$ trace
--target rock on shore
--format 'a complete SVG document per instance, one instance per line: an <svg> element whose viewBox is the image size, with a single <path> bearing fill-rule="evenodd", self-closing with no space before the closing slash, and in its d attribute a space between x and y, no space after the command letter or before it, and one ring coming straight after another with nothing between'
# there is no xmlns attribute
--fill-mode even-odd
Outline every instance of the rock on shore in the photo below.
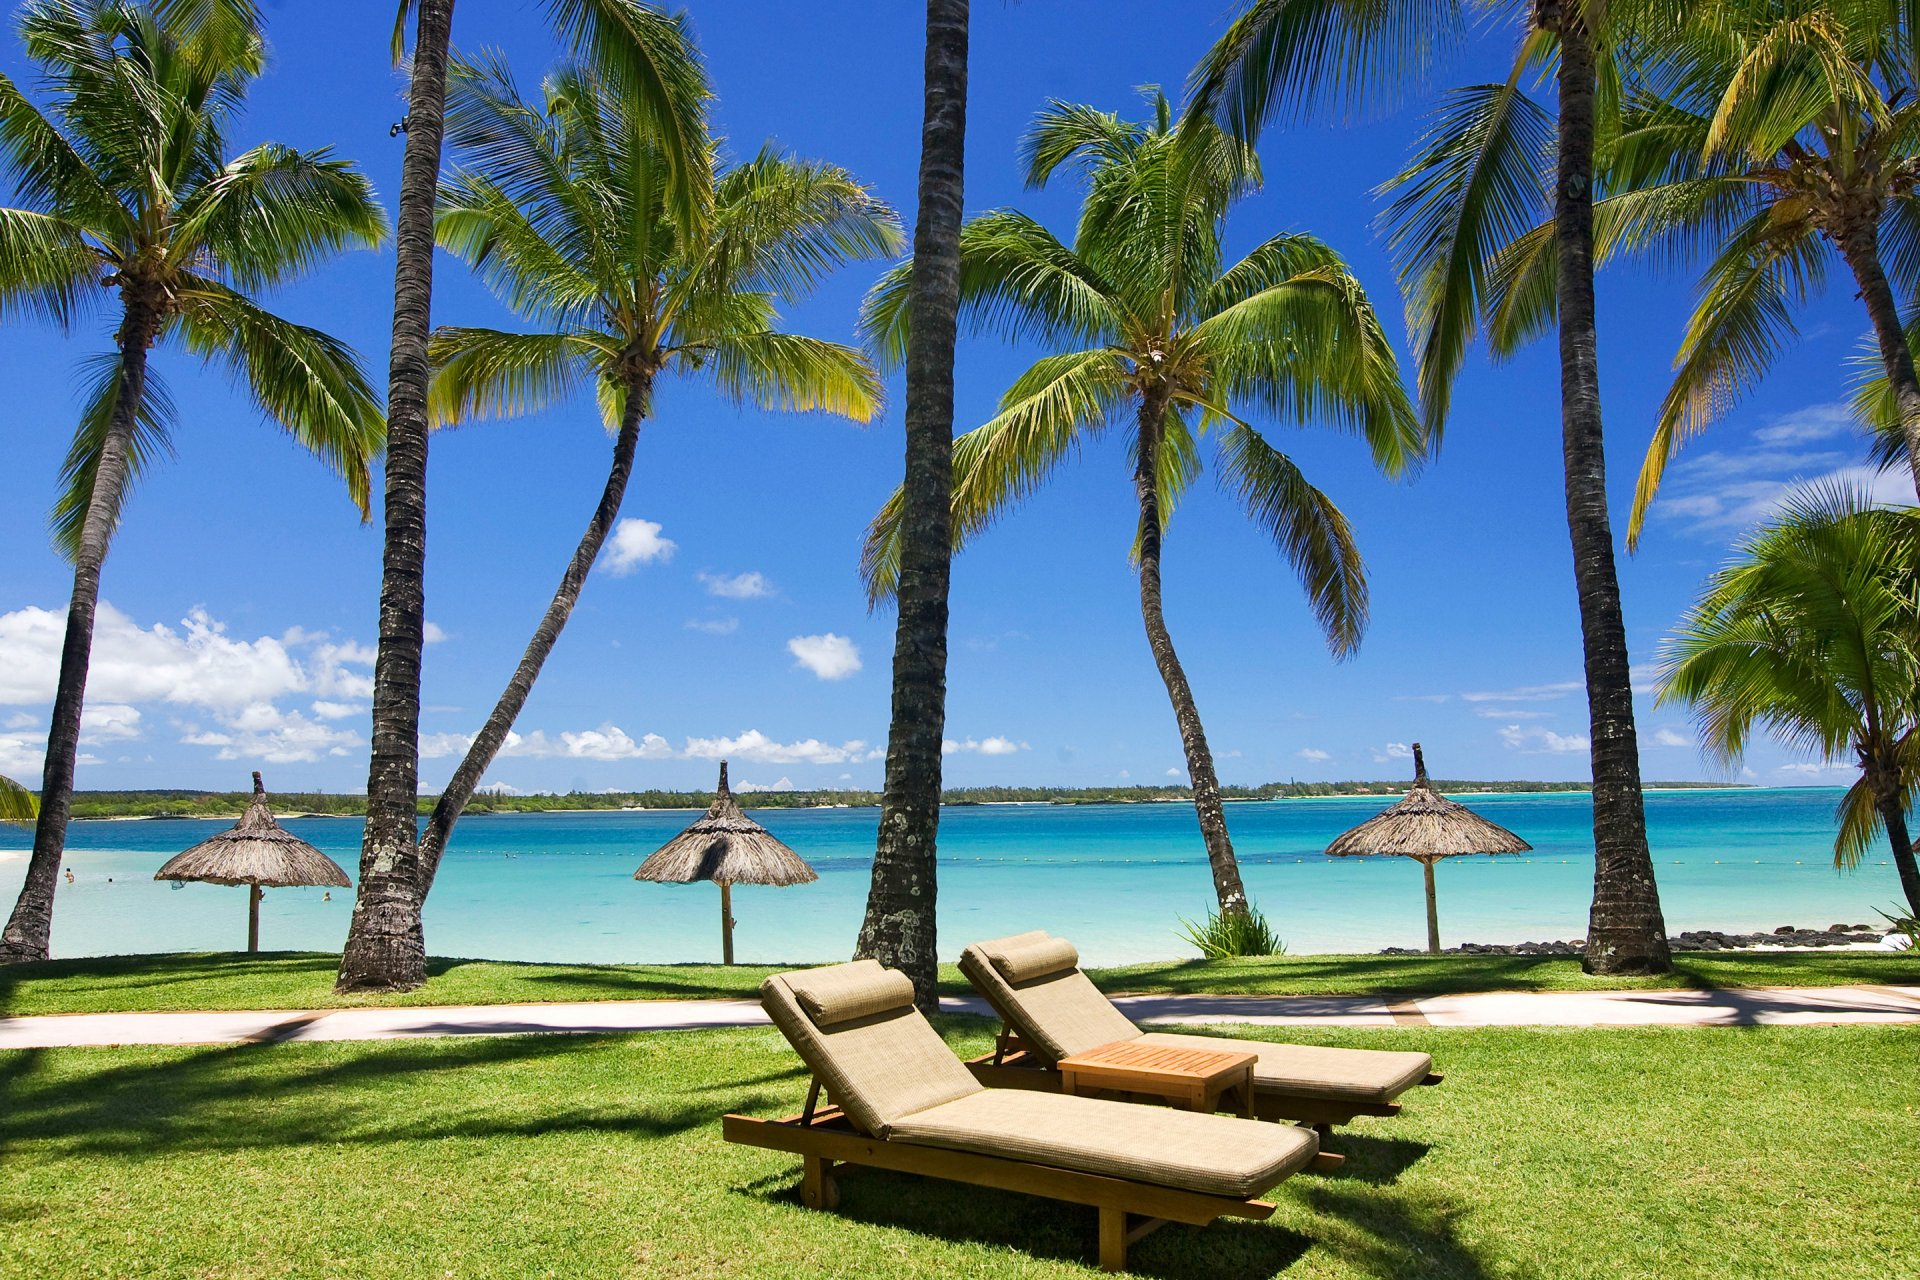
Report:
<svg viewBox="0 0 1920 1280"><path fill-rule="evenodd" d="M1760 947L1809 948L1850 946L1879 942L1892 935L1882 928L1863 924L1849 925L1834 924L1820 930L1786 925L1764 933L1731 933L1709 930L1686 931L1668 938L1673 952L1740 950ZM1492 944L1470 943L1444 949L1441 954L1579 956L1584 954L1585 938L1568 941L1524 942L1516 944ZM1379 952L1384 955L1424 955L1429 953L1419 948L1388 947Z"/></svg>

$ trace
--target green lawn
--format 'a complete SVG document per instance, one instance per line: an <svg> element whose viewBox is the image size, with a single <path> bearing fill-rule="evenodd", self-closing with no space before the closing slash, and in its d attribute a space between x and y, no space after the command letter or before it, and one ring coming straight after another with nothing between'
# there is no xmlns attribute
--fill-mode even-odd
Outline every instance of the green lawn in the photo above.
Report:
<svg viewBox="0 0 1920 1280"><path fill-rule="evenodd" d="M338 997L331 990L337 957L319 953L218 953L109 957L0 968L0 1015L145 1010L295 1009L387 1005L523 1003L572 1000L750 997L770 967L701 965L611 966L527 964L447 959L430 961L431 980L423 989L402 995ZM1494 990L1571 990L1920 983L1920 955L1863 952L1678 955L1675 973L1656 979L1587 978L1572 959L1511 956L1308 956L1216 962L1176 961L1092 971L1097 984L1114 992L1208 992L1226 994L1431 994ZM952 995L968 990L956 969L943 968L943 988Z"/></svg>
<svg viewBox="0 0 1920 1280"><path fill-rule="evenodd" d="M805 1086L792 1053L771 1030L154 1049L15 1051L0 1060L0 1276L55 1277L503 1277L1086 1277L1094 1248L1091 1210L878 1172L845 1179L839 1216L799 1207L793 1158L721 1143L715 1117L725 1109L775 1114L796 1108ZM1809 1280L1872 1280L1920 1273L1911 1162L1920 1140L1920 1030L1867 1028L1315 1031L1314 1042L1433 1051L1448 1082L1414 1094L1403 1117L1358 1123L1340 1142L1350 1161L1337 1177L1299 1176L1281 1187L1271 1223L1166 1228L1134 1249L1137 1271L1194 1280L1320 1280L1805 1277ZM947 1031L958 1052L985 1046L985 1023L956 1018Z"/></svg>

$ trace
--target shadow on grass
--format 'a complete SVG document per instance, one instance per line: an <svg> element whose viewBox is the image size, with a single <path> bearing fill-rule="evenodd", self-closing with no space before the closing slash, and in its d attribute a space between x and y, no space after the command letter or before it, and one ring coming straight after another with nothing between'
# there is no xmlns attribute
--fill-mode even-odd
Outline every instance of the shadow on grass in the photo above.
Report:
<svg viewBox="0 0 1920 1280"><path fill-rule="evenodd" d="M1346 1157L1335 1177L1382 1186L1392 1185L1431 1150L1430 1144L1397 1138L1386 1138L1357 1134L1348 1129L1338 1130L1327 1149Z"/></svg>
<svg viewBox="0 0 1920 1280"><path fill-rule="evenodd" d="M855 1222L946 1240L1006 1247L1030 1256L1087 1265L1096 1257L1097 1215L1093 1208L952 1182L879 1170L840 1170L840 1206L834 1213ZM1172 1223L1130 1248L1128 1272L1180 1280L1262 1280L1288 1270L1316 1241L1287 1229L1242 1221L1222 1220L1204 1229ZM797 1180L791 1171L734 1186L734 1193L770 1203L800 1206Z"/></svg>
<svg viewBox="0 0 1920 1280"><path fill-rule="evenodd" d="M1460 1238L1459 1224L1468 1211L1453 1205L1422 1203L1403 1196L1372 1193L1361 1189L1347 1190L1325 1183L1303 1189L1303 1197L1316 1213L1337 1220L1349 1230L1330 1234L1324 1244L1332 1253L1363 1274L1394 1280L1417 1277L1421 1280L1486 1280L1493 1275L1487 1262ZM1499 1274L1507 1280L1531 1280L1538 1272L1509 1258L1503 1261Z"/></svg>
<svg viewBox="0 0 1920 1280"><path fill-rule="evenodd" d="M266 1148L545 1136L572 1131L666 1137L712 1122L719 1109L711 1104L644 1105L616 1096L602 1100L577 1092L558 1097L523 1086L505 1088L483 1073L587 1052L608 1042L598 1036L531 1036L356 1046L348 1057L323 1051L290 1059L283 1048L249 1045L222 1046L80 1072L47 1073L44 1050L0 1054L0 1158L24 1142L51 1143L63 1155L157 1155ZM480 1071L465 1090L413 1089L451 1072ZM773 1106L775 1096L757 1091L730 1100L739 1107Z"/></svg>

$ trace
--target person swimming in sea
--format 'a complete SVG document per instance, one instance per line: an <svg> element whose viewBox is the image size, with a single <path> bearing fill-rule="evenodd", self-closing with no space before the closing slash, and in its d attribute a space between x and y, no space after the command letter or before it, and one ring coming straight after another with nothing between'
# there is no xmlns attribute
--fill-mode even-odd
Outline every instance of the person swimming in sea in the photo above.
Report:
<svg viewBox="0 0 1920 1280"><path fill-rule="evenodd" d="M64 872L67 883L72 884L76 882L76 878L74 872L69 868Z"/></svg>

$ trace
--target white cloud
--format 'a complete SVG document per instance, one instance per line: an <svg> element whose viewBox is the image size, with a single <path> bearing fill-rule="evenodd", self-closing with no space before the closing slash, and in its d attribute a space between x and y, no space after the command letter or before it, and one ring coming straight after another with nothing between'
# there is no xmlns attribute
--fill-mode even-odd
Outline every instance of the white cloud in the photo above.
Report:
<svg viewBox="0 0 1920 1280"><path fill-rule="evenodd" d="M811 738L790 743L779 743L755 728L735 737L689 738L681 754L683 758L712 760L729 759L771 764L843 764L878 759L884 757L884 751L869 748L863 740L850 740L837 746Z"/></svg>
<svg viewBox="0 0 1920 1280"><path fill-rule="evenodd" d="M733 575L721 575L702 571L696 574L696 579L704 585L711 596L732 599L750 599L770 597L776 593L773 584L759 571L748 571Z"/></svg>
<svg viewBox="0 0 1920 1280"><path fill-rule="evenodd" d="M323 719L342 719L367 713L369 709L366 705L346 703L327 700L315 700L310 704L313 714Z"/></svg>
<svg viewBox="0 0 1920 1280"><path fill-rule="evenodd" d="M848 678L863 668L858 649L851 638L831 633L794 637L788 641L787 647L797 660L796 665L804 667L822 680L835 681Z"/></svg>
<svg viewBox="0 0 1920 1280"><path fill-rule="evenodd" d="M783 775L776 782L763 784L745 780L740 781L731 788L735 791L741 793L790 791L794 789L794 785L791 779Z"/></svg>
<svg viewBox="0 0 1920 1280"><path fill-rule="evenodd" d="M1693 737L1671 726L1661 726L1655 732L1652 740L1654 745L1661 747L1692 747L1696 745Z"/></svg>
<svg viewBox="0 0 1920 1280"><path fill-rule="evenodd" d="M1301 759L1312 762L1324 762L1331 759L1331 753L1321 749L1308 747L1300 749L1296 754Z"/></svg>
<svg viewBox="0 0 1920 1280"><path fill-rule="evenodd" d="M1179 778L1184 776L1184 771L1176 767L1171 767L1166 770L1165 776L1172 778Z"/></svg>
<svg viewBox="0 0 1920 1280"><path fill-rule="evenodd" d="M108 703L83 705L80 742L91 745L137 738L141 736L140 722L141 714L138 709L128 705Z"/></svg>
<svg viewBox="0 0 1920 1280"><path fill-rule="evenodd" d="M1463 700L1476 703L1487 702L1525 702L1555 700L1582 688L1583 684L1579 681L1566 681L1547 684L1528 686L1499 691L1487 691L1465 692L1460 695Z"/></svg>
<svg viewBox="0 0 1920 1280"><path fill-rule="evenodd" d="M641 565L664 561L670 558L677 547L676 543L662 536L662 527L660 523L637 518L624 518L618 523L603 552L602 566L611 576L625 576Z"/></svg>
<svg viewBox="0 0 1920 1280"><path fill-rule="evenodd" d="M498 781L483 783L475 788L477 794L501 796L518 796L528 794L509 783Z"/></svg>
<svg viewBox="0 0 1920 1280"><path fill-rule="evenodd" d="M474 739L474 735L448 732L420 734L419 743L419 753L422 758L433 759L466 754ZM517 735L509 733L510 741Z"/></svg>
<svg viewBox="0 0 1920 1280"><path fill-rule="evenodd" d="M308 762L324 756L347 757L362 748L362 741L356 732L336 729L306 718L299 712L283 712L266 702L256 702L225 718L220 726L210 730L188 725L180 740L185 744L218 748L217 760L262 760L269 763Z"/></svg>
<svg viewBox="0 0 1920 1280"><path fill-rule="evenodd" d="M1131 775L1129 770L1121 769L1118 773L1119 779L1124 780L1130 779Z"/></svg>
<svg viewBox="0 0 1920 1280"><path fill-rule="evenodd" d="M1521 720L1549 718L1556 713L1535 709L1522 709L1498 706L1480 706L1475 708L1475 714L1481 718L1505 720Z"/></svg>
<svg viewBox="0 0 1920 1280"><path fill-rule="evenodd" d="M443 642L449 638L448 634L442 627L430 620L426 620L423 625L423 640L425 644L435 644Z"/></svg>
<svg viewBox="0 0 1920 1280"><path fill-rule="evenodd" d="M550 738L543 730L524 735L510 732L498 753L502 757L561 758L608 762L632 759L670 759L674 753L666 739L657 734L649 733L636 740L620 727L608 723L591 730L561 732L556 738Z"/></svg>
<svg viewBox="0 0 1920 1280"><path fill-rule="evenodd" d="M1413 755L1411 749L1406 743L1388 742L1384 749L1388 759L1411 759Z"/></svg>
<svg viewBox="0 0 1920 1280"><path fill-rule="evenodd" d="M277 763L351 754L361 739L275 706L282 696L304 694L322 699L363 699L371 695L373 648L296 626L278 636L239 641L203 608L194 608L177 626L140 626L106 601L97 610L83 731L90 742L123 740L140 735L144 714L134 703L163 704L204 712L213 725L185 725L183 743L220 748L219 759L259 758ZM0 616L0 702L32 705L51 702L57 676L65 613L29 607Z"/></svg>
<svg viewBox="0 0 1920 1280"><path fill-rule="evenodd" d="M1858 774L1858 766L1841 763L1816 763L1783 764L1773 770L1777 774L1825 782L1849 780Z"/></svg>
<svg viewBox="0 0 1920 1280"><path fill-rule="evenodd" d="M0 772L26 785L38 786L38 777L44 768L45 746L45 734L11 731L0 732Z"/></svg>
<svg viewBox="0 0 1920 1280"><path fill-rule="evenodd" d="M714 635L726 635L734 633L739 628L739 619L731 617L714 619L688 619L684 625L688 629Z"/></svg>
<svg viewBox="0 0 1920 1280"><path fill-rule="evenodd" d="M1851 407L1843 402L1832 402L1806 406L1774 418L1753 432L1753 440L1768 445L1799 443L1853 434L1859 429Z"/></svg>
<svg viewBox="0 0 1920 1280"><path fill-rule="evenodd" d="M1503 744L1510 749L1539 753L1570 753L1587 751L1591 745L1587 735L1576 734L1566 735L1541 727L1510 724L1498 730Z"/></svg>
<svg viewBox="0 0 1920 1280"><path fill-rule="evenodd" d="M1030 744L1024 741L1016 742L1002 736L991 736L984 739L969 738L962 740L945 739L942 744L943 754L972 753L993 756L1011 755L1023 750L1030 750Z"/></svg>

